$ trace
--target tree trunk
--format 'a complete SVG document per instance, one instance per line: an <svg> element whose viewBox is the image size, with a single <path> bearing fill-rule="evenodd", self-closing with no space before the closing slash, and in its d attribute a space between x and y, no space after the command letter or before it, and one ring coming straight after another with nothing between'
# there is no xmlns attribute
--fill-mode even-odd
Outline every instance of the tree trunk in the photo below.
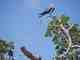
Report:
<svg viewBox="0 0 80 60"><path fill-rule="evenodd" d="M41 57L37 57L35 56L29 51L24 47L21 47L21 50L23 54L31 60L42 60Z"/></svg>
<svg viewBox="0 0 80 60"><path fill-rule="evenodd" d="M5 56L4 53L0 53L0 60L5 60Z"/></svg>

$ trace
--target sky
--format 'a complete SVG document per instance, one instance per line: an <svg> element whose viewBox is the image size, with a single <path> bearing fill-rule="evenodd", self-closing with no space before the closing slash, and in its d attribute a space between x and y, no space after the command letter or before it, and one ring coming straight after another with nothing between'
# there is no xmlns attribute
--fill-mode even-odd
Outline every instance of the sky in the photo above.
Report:
<svg viewBox="0 0 80 60"><path fill-rule="evenodd" d="M71 22L76 23L78 23L79 25L80 21L80 0L0 0L0 38L10 41L13 41L15 44L15 59L18 60L30 60L24 56L20 50L20 47L24 46L35 55L37 56L41 56L42 58L42 60L51 60L55 53L54 45L51 40L50 38L46 38L45 39L44 34L47 28L47 24L48 20L46 17L40 18L42 19L38 18L38 13L39 13L44 10L44 9L48 7L49 4L54 4L54 5L56 8L57 15L63 14L67 15L71 17Z"/></svg>

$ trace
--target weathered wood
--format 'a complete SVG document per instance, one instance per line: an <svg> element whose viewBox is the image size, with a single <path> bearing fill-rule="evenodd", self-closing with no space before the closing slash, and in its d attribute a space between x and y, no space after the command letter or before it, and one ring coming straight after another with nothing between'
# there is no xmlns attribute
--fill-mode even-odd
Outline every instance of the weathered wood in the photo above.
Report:
<svg viewBox="0 0 80 60"><path fill-rule="evenodd" d="M21 47L21 50L23 54L27 57L32 60L41 60L41 57L39 57L39 58L35 56L29 51L24 47Z"/></svg>

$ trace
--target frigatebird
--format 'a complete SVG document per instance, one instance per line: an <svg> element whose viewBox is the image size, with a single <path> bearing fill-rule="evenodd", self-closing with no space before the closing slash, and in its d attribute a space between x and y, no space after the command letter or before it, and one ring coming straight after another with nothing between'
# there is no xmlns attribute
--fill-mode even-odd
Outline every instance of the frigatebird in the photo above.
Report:
<svg viewBox="0 0 80 60"><path fill-rule="evenodd" d="M55 10L55 8L52 4L48 6L50 7L48 8L44 11L39 14L39 17L46 16L44 15L50 14L51 15Z"/></svg>

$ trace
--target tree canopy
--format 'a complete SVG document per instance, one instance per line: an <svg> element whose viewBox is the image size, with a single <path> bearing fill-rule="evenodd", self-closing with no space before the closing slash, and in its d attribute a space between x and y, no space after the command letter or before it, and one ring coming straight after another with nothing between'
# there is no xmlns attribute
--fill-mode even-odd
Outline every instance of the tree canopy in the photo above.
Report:
<svg viewBox="0 0 80 60"><path fill-rule="evenodd" d="M68 16L66 16L62 14L63 15L57 16L54 17L56 18L51 18L53 19L49 21L47 29L45 35L45 37L49 37L52 38L52 41L55 45L56 52L56 56L65 55L69 54L71 51L71 54L74 49L71 47L77 45L78 48L80 44L80 25L79 24L75 24L70 22L70 17ZM56 60L57 60L57 59L56 58Z"/></svg>

